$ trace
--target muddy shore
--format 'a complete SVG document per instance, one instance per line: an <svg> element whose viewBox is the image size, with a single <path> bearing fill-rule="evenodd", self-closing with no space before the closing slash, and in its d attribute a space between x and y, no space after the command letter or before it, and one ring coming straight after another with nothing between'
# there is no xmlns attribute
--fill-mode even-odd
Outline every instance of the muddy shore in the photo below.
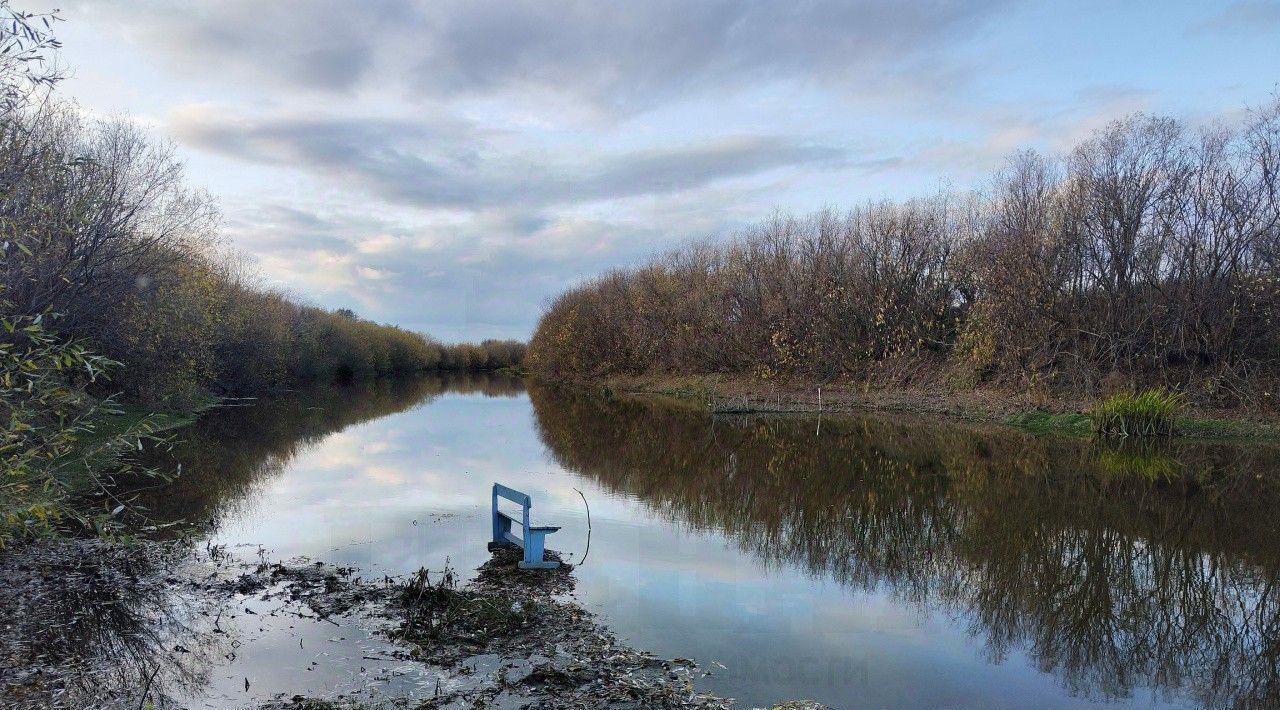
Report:
<svg viewBox="0 0 1280 710"><path fill-rule="evenodd" d="M187 544L67 540L36 542L0 551L0 584L7 600L0 605L3 667L0 671L0 705L16 708L177 708L217 671L219 661L245 652L252 639L239 638L232 621L254 613L251 602L270 603L273 615L294 624L333 624L355 616L376 628L397 661L424 666L436 677L435 687L409 698L348 688L328 693L287 693L239 707L313 709L332 708L731 708L734 700L697 692L693 681L707 671L688 659L663 659L627 646L569 596L575 587L572 566L534 572L517 569L518 552L498 549L466 584L454 569L422 570L407 578L365 579L358 570L302 559L274 562ZM778 707L822 708L803 700Z"/></svg>

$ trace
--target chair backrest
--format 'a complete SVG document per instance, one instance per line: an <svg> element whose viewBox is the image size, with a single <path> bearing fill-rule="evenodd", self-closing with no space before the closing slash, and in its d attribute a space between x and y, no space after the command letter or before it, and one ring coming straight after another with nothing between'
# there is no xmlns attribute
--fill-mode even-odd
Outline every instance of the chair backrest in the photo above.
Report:
<svg viewBox="0 0 1280 710"><path fill-rule="evenodd" d="M522 539L528 539L530 524L531 499L529 495L495 482L493 486L492 497L492 514L496 517L498 510L498 498L503 498L521 505L522 509Z"/></svg>
<svg viewBox="0 0 1280 710"><path fill-rule="evenodd" d="M493 483L493 492L494 500L501 497L519 504L526 509L531 507L531 499L529 495L498 483Z"/></svg>

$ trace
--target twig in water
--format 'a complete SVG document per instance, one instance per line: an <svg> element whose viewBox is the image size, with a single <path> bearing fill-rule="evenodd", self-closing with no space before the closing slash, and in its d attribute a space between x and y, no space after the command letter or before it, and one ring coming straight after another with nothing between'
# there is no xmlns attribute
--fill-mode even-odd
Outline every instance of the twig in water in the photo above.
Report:
<svg viewBox="0 0 1280 710"><path fill-rule="evenodd" d="M139 710L142 710L145 706L149 691L155 677L158 673L161 667L159 662L157 662L155 668L146 681L138 707Z"/></svg>
<svg viewBox="0 0 1280 710"><path fill-rule="evenodd" d="M822 421L822 398L821 387L817 387L818 405L818 418L815 436L820 436L821 425Z"/></svg>
<svg viewBox="0 0 1280 710"><path fill-rule="evenodd" d="M582 491L576 488L572 488L582 497L586 510L588 526L588 532L586 546L582 557L577 564L580 565L584 563L589 553L592 526L589 505Z"/></svg>

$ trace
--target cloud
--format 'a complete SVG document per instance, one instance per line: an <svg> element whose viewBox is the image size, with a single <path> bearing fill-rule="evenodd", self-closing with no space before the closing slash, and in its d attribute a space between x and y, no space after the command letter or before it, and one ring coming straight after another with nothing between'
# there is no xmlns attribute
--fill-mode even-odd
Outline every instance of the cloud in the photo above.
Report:
<svg viewBox="0 0 1280 710"><path fill-rule="evenodd" d="M169 130L185 145L246 161L305 170L328 179L358 185L384 200L414 207L475 209L518 205L536 207L676 193L727 180L790 167L823 168L849 164L845 149L774 136L745 134L729 135L699 142L622 151L600 151L588 157L536 154L525 148L498 145L506 136L457 121L437 119L410 121L369 118L318 118L287 116L251 120L205 106L178 107L169 118Z"/></svg>
<svg viewBox="0 0 1280 710"><path fill-rule="evenodd" d="M1016 148L1065 149L1095 127L1135 109L1180 111L1213 92L1266 74L1257 62L1232 61L1245 32L1276 30L1278 4L1255 0L1197 10L1217 60L1187 71L1165 38L1188 24L1185 12L1009 7L1022 0L713 0L685 1L473 0L64 0L69 58L84 71L65 85L105 116L121 103L176 139L195 183L221 193L230 234L273 282L308 300L449 337L527 336L545 301L567 286L610 268L630 266L685 239L723 234L781 208L795 211L931 192L942 177L962 186L981 183ZM1141 14L1149 31L1127 43L1107 42L1106 29Z"/></svg>
<svg viewBox="0 0 1280 710"><path fill-rule="evenodd" d="M119 26L137 40L160 49L184 72L229 82L247 78L286 89L345 95L366 91L398 91L411 98L433 102L480 96L542 96L624 114L703 92L756 87L765 82L791 80L832 85L853 93L909 95L954 90L960 62L942 59L1009 3L989 0L931 0L907 3L892 0L812 0L788 3L760 0L577 2L570 0L516 0L501 3L472 0L375 0L356 4L334 0L262 3L255 0L224 0L194 8L185 2L152 0L144 5L82 0L68 8L69 16L90 16Z"/></svg>
<svg viewBox="0 0 1280 710"><path fill-rule="evenodd" d="M496 334L526 337L546 302L569 285L614 267L636 263L687 239L722 233L746 224L755 216L750 204L760 196L749 192L714 189L658 202L602 211L599 215L569 210L538 216L496 209L467 215L436 215L418 219L372 218L363 213L337 211L317 205L314 210L271 205L244 211L227 228L239 247L256 256L271 284L328 307L352 307L363 316L430 333L445 340L478 339Z"/></svg>
<svg viewBox="0 0 1280 710"><path fill-rule="evenodd" d="M1280 27L1280 2L1264 0L1241 0L1224 8L1190 30L1194 34L1236 34L1241 33L1262 34L1273 32Z"/></svg>
<svg viewBox="0 0 1280 710"><path fill-rule="evenodd" d="M173 67L189 74L222 74L222 79L271 78L302 88L329 91L350 91L374 70L379 37L416 22L415 2L399 0L363 0L357 5L339 0L323 0L263 3L255 0L228 0L211 3L193 3L177 0L71 0L63 5L64 16L72 20L83 19L123 29L131 39L157 47L166 54Z"/></svg>
<svg viewBox="0 0 1280 710"><path fill-rule="evenodd" d="M1054 154L1064 154L1107 123L1148 108L1153 97L1150 92L1117 85L1097 85L1080 90L1064 101L1035 103L989 110L980 117L981 132L976 136L934 141L895 166L925 169L942 176L981 179L1004 166L1008 158L1021 149L1035 149Z"/></svg>
<svg viewBox="0 0 1280 710"><path fill-rule="evenodd" d="M898 98L921 104L962 89L971 70L962 50L974 33L1006 3L983 0L808 0L793 4L750 0L613 2L432 0L292 1L67 0L65 16L134 54L180 88L160 126L237 189L232 175L241 170L253 177L227 210L229 235L256 260L271 282L303 298L451 338L528 333L546 301L571 284L608 269L635 263L682 240L722 233L768 213L798 180L824 180L883 173L903 160L866 147L872 135L834 129L854 98ZM794 120L766 117L793 111Z"/></svg>

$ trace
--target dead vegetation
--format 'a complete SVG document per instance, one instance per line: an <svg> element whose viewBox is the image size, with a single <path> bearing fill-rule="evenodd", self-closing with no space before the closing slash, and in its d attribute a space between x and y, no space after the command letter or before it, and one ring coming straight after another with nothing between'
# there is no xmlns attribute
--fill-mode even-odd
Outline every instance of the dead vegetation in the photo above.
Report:
<svg viewBox="0 0 1280 710"><path fill-rule="evenodd" d="M555 570L524 571L516 568L519 552L499 549L471 583L459 588L454 574L446 571L433 582L424 571L403 585L392 610L402 616L399 628L392 634L412 647L416 659L453 668L472 679L457 690L444 690L421 707L634 708L730 708L731 701L696 692L692 682L698 671L692 660L667 661L629 648L595 620L591 614L564 596L574 588L569 565Z"/></svg>
<svg viewBox="0 0 1280 710"><path fill-rule="evenodd" d="M307 560L276 562L238 558L217 545L194 551L177 546L71 541L28 545L5 551L0 577L10 602L0 606L4 637L0 644L0 702L10 708L176 707L184 704L180 697L196 697L220 661L244 651L230 621L251 612L243 600L281 601L258 619L283 615L291 625L299 620L338 624L338 617L360 615L403 650L403 660L414 660L440 679L432 697L388 697L359 690L324 698L285 694L267 702L263 708L318 709L380 707L427 708L729 708L734 702L695 690L698 666L688 659L665 660L627 646L568 596L574 587L571 565L554 570L518 570L519 552L502 548L464 585L450 568L434 574L423 570L407 579L365 579L355 570Z"/></svg>
<svg viewBox="0 0 1280 710"><path fill-rule="evenodd" d="M4 600L0 607L0 704L7 708L94 708L137 707L140 694L159 700L172 692L204 683L219 640L194 632L186 622L201 610L208 597L179 598L171 592L186 583L171 572L186 553L180 546L148 544L122 545L99 540L59 540L10 546L0 554L0 586Z"/></svg>
<svg viewBox="0 0 1280 710"><path fill-rule="evenodd" d="M611 272L563 294L548 308L530 344L527 367L559 379L594 379L618 376L721 375L774 382L841 383L872 387L926 385L961 391L983 386L1092 400L1117 391L1158 387L1185 392L1194 404L1249 407L1274 411L1280 347L1280 102L1272 102L1239 125L1192 129L1170 118L1135 115L1101 129L1064 156L1017 153L987 191L906 201L869 203L843 214L826 211L802 218L779 215L723 243L695 244L636 269Z"/></svg>

